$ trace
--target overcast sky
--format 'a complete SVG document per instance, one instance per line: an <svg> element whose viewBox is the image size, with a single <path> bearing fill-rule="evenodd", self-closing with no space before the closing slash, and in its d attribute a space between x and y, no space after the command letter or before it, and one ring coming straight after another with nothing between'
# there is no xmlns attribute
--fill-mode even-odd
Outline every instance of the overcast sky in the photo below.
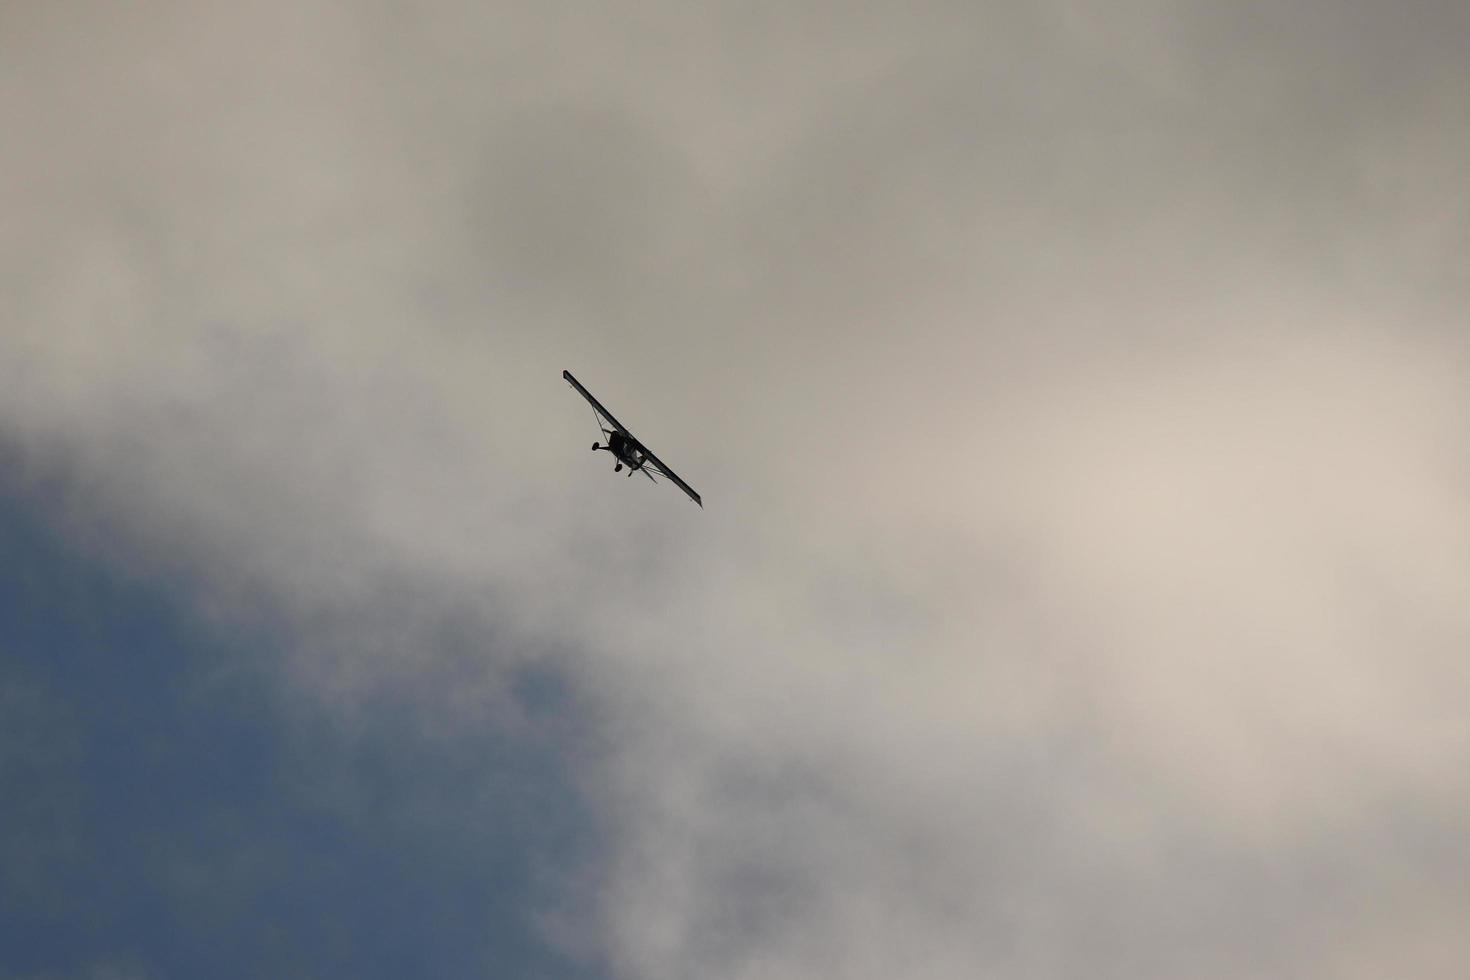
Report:
<svg viewBox="0 0 1470 980"><path fill-rule="evenodd" d="M0 542L0 979L133 980L187 976L735 978L1461 978L1470 970L1470 324L1470 7L1458 2L782 3L29 3L0 2ZM566 367L705 497L703 512L670 488L614 477Z"/></svg>

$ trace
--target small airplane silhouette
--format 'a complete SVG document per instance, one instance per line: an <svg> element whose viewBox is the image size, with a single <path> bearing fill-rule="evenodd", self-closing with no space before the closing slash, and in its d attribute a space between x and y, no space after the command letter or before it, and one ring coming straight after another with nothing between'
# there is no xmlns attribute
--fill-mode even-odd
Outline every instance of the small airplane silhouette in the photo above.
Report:
<svg viewBox="0 0 1470 980"><path fill-rule="evenodd" d="M568 371L564 370L562 375L589 403L597 416L599 427L608 440L606 446L595 443L591 447L593 451L604 450L611 452L616 460L614 472L620 472L626 465L629 478L636 472L642 472L653 482L657 483L654 473L661 475L676 485L702 509L701 496L660 460L624 426Z"/></svg>

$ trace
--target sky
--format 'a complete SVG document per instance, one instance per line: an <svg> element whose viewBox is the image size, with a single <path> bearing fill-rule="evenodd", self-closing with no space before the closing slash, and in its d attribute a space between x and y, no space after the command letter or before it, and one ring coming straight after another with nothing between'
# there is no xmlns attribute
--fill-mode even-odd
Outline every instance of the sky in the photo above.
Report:
<svg viewBox="0 0 1470 980"><path fill-rule="evenodd" d="M0 3L0 237L0 979L131 980L191 976L716 978L1460 978L1470 969L1470 508L1470 184L1470 8L1451 2L868 3L259 2ZM613 476L567 368L704 496L703 512L673 490Z"/></svg>

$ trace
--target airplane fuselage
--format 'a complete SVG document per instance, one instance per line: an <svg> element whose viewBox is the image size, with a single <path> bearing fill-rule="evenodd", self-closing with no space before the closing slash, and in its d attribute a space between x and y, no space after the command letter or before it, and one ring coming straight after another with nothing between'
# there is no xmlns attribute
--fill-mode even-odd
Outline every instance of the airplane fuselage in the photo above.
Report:
<svg viewBox="0 0 1470 980"><path fill-rule="evenodd" d="M644 459L635 442L621 432L615 431L608 434L608 443L605 447L594 444L593 449L604 449L612 453L618 461L614 471L620 470L624 464L629 468L630 474L642 467Z"/></svg>

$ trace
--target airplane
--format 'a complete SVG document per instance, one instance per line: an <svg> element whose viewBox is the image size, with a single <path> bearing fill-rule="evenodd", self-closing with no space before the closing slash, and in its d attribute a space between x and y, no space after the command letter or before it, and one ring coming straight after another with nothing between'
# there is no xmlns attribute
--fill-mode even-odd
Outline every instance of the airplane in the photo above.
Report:
<svg viewBox="0 0 1470 980"><path fill-rule="evenodd" d="M614 472L621 472L626 465L630 479L634 472L642 472L653 482L657 483L655 472L671 481L702 509L701 496L664 464L624 426L602 406L590 392L568 371L564 370L562 376L588 401L595 413L600 429L607 438L607 445L592 444L592 451L610 451L616 460Z"/></svg>

